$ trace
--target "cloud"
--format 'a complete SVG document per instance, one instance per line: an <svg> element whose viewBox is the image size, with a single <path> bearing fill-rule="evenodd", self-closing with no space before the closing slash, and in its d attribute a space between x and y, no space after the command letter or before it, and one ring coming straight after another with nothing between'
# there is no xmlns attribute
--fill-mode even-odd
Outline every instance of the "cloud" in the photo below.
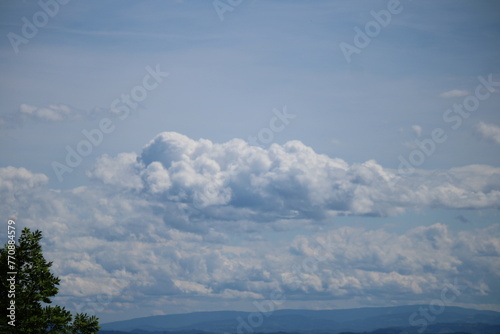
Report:
<svg viewBox="0 0 500 334"><path fill-rule="evenodd" d="M1 212L17 211L18 225L41 229L44 234L44 253L54 264L54 271L62 279L59 300L73 310L95 313L123 312L138 305L148 312L156 312L168 305L175 307L180 304L199 305L221 301L228 304L266 298L274 291L284 292L291 303L302 301L347 301L355 298L366 305L372 297L381 297L402 303L425 301L435 296L445 284L458 276L467 287L467 298L499 298L500 225L455 233L442 223L414 228L405 232L391 233L379 228L332 227L326 223L321 233L303 235L299 233L291 240L271 241L267 237L244 239L243 234L263 234L267 226L277 226L276 231L284 224L295 228L315 221L314 217L307 219L313 203L327 207L333 194L318 191L332 191L327 177L345 179L346 183L334 183L355 200L335 203L354 213L361 206L384 208L381 186L392 176L375 162L349 166L344 162L319 155L297 142L265 149L249 146L240 139L217 145L204 140L195 141L177 134L164 133L146 146L141 155L121 154L114 158L103 156L91 175L102 182L63 191L47 189L47 176L21 168L9 167L0 169L0 190L5 201L0 204ZM398 193L405 201L419 200L430 208L441 201L449 207L471 205L473 195L500 186L499 172L496 168L476 165L449 170L446 174L427 174L428 184L421 179L415 180L425 191L414 185ZM197 205L190 201L205 182L214 182L216 191ZM293 188L304 187L303 179L310 180L319 194L298 196L288 203L285 196L294 196ZM452 193L455 188L459 195L444 202L441 187ZM304 174L306 162L323 183L314 183L315 177ZM250 185L256 198L233 199L243 192L250 192ZM283 205L277 209L267 205L262 198ZM252 222L244 217L266 218L261 221ZM298 211L284 216L284 208ZM438 195L428 198L435 190ZM431 184L437 189L429 192Z"/></svg>
<svg viewBox="0 0 500 334"><path fill-rule="evenodd" d="M50 105L49 107L39 108L29 105L21 104L19 108L19 112L23 117L30 118L38 119L50 121L60 121L68 118L74 114L71 108L65 105Z"/></svg>
<svg viewBox="0 0 500 334"><path fill-rule="evenodd" d="M443 98L448 98L461 97L466 96L472 94L468 91L466 90L452 89L454 90L447 91L440 94L439 96Z"/></svg>
<svg viewBox="0 0 500 334"><path fill-rule="evenodd" d="M111 158L106 154L102 156L97 162L93 173L86 173L91 177L101 180L104 184L118 186L125 189L138 190L142 189L143 183L137 172L141 166L136 161L136 156L131 153L123 153L114 158ZM154 170L154 167L149 168ZM158 181L160 184L162 181Z"/></svg>
<svg viewBox="0 0 500 334"><path fill-rule="evenodd" d="M195 140L178 133L164 132L155 137L138 153L122 153L115 156L102 155L88 174L94 181L90 185L67 190L47 189L48 177L22 168L9 167L0 169L0 192L5 200L0 205L1 212L13 212L20 225L41 229L44 233L44 245L48 258L54 261L54 270L62 279L60 299L72 309L91 312L118 312L147 302L153 313L162 303L182 300L193 304L216 300L232 303L264 298L277 289L296 301L344 300L377 297L390 298L404 302L424 300L457 275L464 279L472 295L497 296L500 288L494 281L500 274L496 268L500 255L499 227L455 233L443 224L419 227L400 233L349 227L331 228L331 223L338 215L379 216L397 215L412 209L479 209L498 208L500 203L500 167L473 165L439 171L419 170L405 178L372 160L357 164L319 154L299 141L291 141L282 145L274 144L265 150L238 139L217 144L205 139ZM265 234L291 230L304 231L308 226L325 229L321 234L298 235L291 241L270 242ZM110 300L105 309L99 299Z"/></svg>
<svg viewBox="0 0 500 334"><path fill-rule="evenodd" d="M234 139L222 144L214 143L206 139L194 140L178 133L165 132L158 135L145 146L140 154L129 153L113 157L103 156L89 175L107 185L111 185L150 199L171 210L170 205L180 207L187 216L185 226L187 230L202 228L207 220L226 221L247 221L258 222L297 221L301 219L312 219L319 220L338 215L361 215L388 216L400 214L408 210L434 207L445 208L498 208L500 204L500 168L476 165L444 171L420 171L409 177L398 176L396 171L385 168L372 160L359 164L350 165L341 159L318 154L299 141L291 141L283 145L273 144L268 149L252 146L240 139ZM185 224L173 218L176 223Z"/></svg>
<svg viewBox="0 0 500 334"><path fill-rule="evenodd" d="M83 119L84 113L76 110L66 105L60 104L58 105L54 104L44 107L38 107L26 104L21 104L18 110L4 114L0 120L0 126L7 127L16 127L20 126L26 122L59 122L69 120Z"/></svg>
<svg viewBox="0 0 500 334"><path fill-rule="evenodd" d="M114 118L118 117L117 111L106 108L97 107L90 111L81 110L62 104L52 104L48 106L40 107L27 104L21 104L17 110L5 113L0 118L0 127L5 127L12 128L19 127L27 123L48 122L53 123L57 122L78 121L97 118L105 116Z"/></svg>
<svg viewBox="0 0 500 334"><path fill-rule="evenodd" d="M0 191L3 193L12 193L23 192L27 190L39 187L47 183L49 178L43 174L35 174L28 170L24 168L18 168L10 166L8 167L0 168Z"/></svg>
<svg viewBox="0 0 500 334"><path fill-rule="evenodd" d="M431 296L443 286L443 282L459 275L462 282L466 284L471 295L482 295L481 283L487 286L496 286L494 279L500 272L496 270L493 276L489 274L493 265L498 262L500 254L499 224L485 229L453 233L443 224L437 223L430 226L423 226L412 229L402 234L389 233L380 229L376 230L367 230L362 228L344 227L308 237L297 236L289 249L295 258L292 262L302 263L302 271L310 275L295 282L304 291L315 291L319 294L326 293L339 298L352 298L359 295L362 291L373 296L382 297L392 290L391 298L398 299L406 295L410 295L417 299L421 296ZM293 271L281 273L285 277L295 276ZM485 283L477 274L480 273L489 282ZM287 286L291 288L294 282L289 278ZM484 262L486 253L492 258ZM468 271L472 267L476 268L479 272ZM487 246L482 246L479 240L483 240ZM482 262L476 266L473 261ZM310 264L305 266L307 258Z"/></svg>
<svg viewBox="0 0 500 334"><path fill-rule="evenodd" d="M10 212L13 217L15 218L19 212L25 210L34 211L38 202L37 197L40 192L44 190L43 186L47 184L49 179L45 174L36 174L24 168L18 168L10 166L8 167L0 168L0 196L5 207L5 213Z"/></svg>
<svg viewBox="0 0 500 334"><path fill-rule="evenodd" d="M477 124L476 129L479 134L484 138L494 143L495 144L500 145L500 127L496 125L488 123L481 122Z"/></svg>

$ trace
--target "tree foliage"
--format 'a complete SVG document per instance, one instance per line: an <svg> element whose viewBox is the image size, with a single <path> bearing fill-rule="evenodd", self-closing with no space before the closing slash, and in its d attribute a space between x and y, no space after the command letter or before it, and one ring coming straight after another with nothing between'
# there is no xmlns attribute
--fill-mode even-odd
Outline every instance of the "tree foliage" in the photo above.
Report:
<svg viewBox="0 0 500 334"><path fill-rule="evenodd" d="M12 306L12 300L15 304L15 322L7 315L12 314L9 310L0 323L0 333L26 334L53 333L91 334L98 333L99 327L97 317L79 313L74 316L63 307L51 305L51 298L57 295L60 279L52 274L50 270L53 262L47 262L43 255L41 246L42 232L38 230L31 232L29 228L24 228L16 243L10 242L0 249L0 264L1 268L0 277L0 286L3 290L0 297L1 307L4 311ZM11 283L15 281L15 289L11 289ZM8 274L15 271L16 275Z"/></svg>

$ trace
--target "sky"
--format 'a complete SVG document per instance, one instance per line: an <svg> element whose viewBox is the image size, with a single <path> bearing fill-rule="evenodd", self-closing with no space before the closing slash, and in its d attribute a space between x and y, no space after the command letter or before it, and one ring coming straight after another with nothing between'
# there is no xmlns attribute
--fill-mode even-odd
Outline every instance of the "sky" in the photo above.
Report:
<svg viewBox="0 0 500 334"><path fill-rule="evenodd" d="M275 308L325 309L416 304L452 305L500 311L500 37L500 5L495 1L278 1L272 0L84 1L71 0L9 1L0 2L0 219L15 219L18 233L23 226L43 231L43 251L61 282L55 303L75 312L95 314L104 322L154 315L217 310L256 311L256 303L270 301ZM452 284L460 285L460 293L443 300L443 291ZM7 241L6 223L0 237Z"/></svg>

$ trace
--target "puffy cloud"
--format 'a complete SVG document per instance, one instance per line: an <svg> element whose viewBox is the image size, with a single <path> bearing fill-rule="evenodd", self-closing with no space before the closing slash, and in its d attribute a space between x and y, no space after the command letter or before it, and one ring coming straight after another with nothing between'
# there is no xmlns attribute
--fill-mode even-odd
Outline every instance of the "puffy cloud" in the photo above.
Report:
<svg viewBox="0 0 500 334"><path fill-rule="evenodd" d="M319 154L298 141L291 141L283 145L273 144L268 149L252 146L242 140L236 139L220 144L203 139L194 140L178 133L164 132L157 136L145 146L140 154L122 154L114 158L104 156L97 163L91 175L107 184L112 184L127 190L141 191L139 196L146 196L167 206L173 203L184 210L192 220L203 219L264 222L277 220L322 219L337 215L368 215L383 216L400 214L408 209L430 207L453 208L497 208L500 204L500 168L476 165L436 172L419 171L408 177L401 177L393 170L385 168L372 160L359 164L350 165L341 159Z"/></svg>
<svg viewBox="0 0 500 334"><path fill-rule="evenodd" d="M500 127L496 125L482 122L481 122L477 124L476 129L481 136L486 139L498 145L500 145Z"/></svg>

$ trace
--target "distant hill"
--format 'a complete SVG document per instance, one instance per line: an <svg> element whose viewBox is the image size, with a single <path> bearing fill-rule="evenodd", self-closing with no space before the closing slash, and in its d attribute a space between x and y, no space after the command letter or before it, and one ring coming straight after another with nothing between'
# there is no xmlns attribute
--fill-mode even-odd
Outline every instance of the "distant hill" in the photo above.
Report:
<svg viewBox="0 0 500 334"><path fill-rule="evenodd" d="M201 312L147 317L102 324L101 333L106 334L118 331L140 334L153 332L175 334L202 334L202 332L219 333L274 333L278 332L291 333L313 333L370 332L383 329L388 333L404 329L409 333L421 333L424 328L426 333L450 333L457 332L476 334L493 333L500 333L500 312L475 310L449 306L445 308L443 313L434 316L431 312L427 317L419 313L420 307L429 309L429 305L412 305L409 306L365 308L334 310L278 310L271 313L230 311ZM381 334L386 332L375 332L373 334Z"/></svg>

